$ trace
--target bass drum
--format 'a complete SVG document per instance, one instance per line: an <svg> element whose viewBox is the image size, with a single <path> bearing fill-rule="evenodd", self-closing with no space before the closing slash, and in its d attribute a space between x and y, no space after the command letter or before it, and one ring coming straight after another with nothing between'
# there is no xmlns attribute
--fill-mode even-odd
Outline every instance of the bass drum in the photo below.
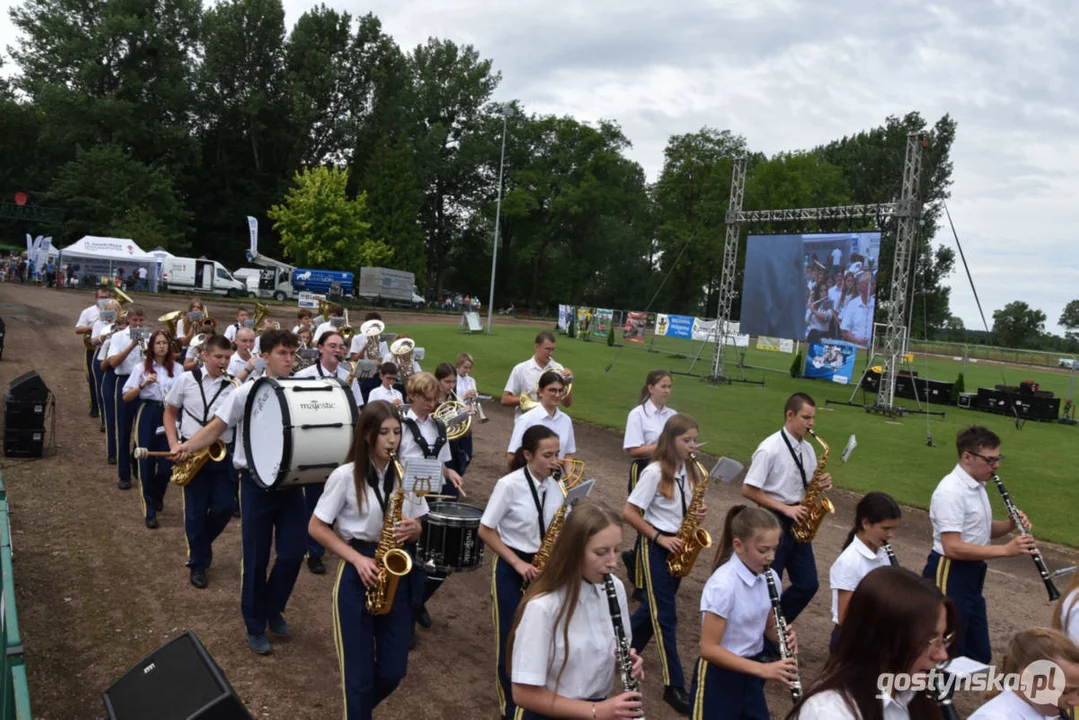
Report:
<svg viewBox="0 0 1079 720"><path fill-rule="evenodd" d="M255 381L245 405L243 442L249 468L256 483L265 489L281 489L304 484L324 482L332 471L344 462L351 447L358 418L353 394L339 378L273 378L263 377Z"/></svg>
<svg viewBox="0 0 1079 720"><path fill-rule="evenodd" d="M485 545L478 533L480 522L483 512L480 508L456 502L435 501L429 504L429 511L422 519L422 535L417 555L419 562L427 572L436 571L444 573L477 569L482 565Z"/></svg>

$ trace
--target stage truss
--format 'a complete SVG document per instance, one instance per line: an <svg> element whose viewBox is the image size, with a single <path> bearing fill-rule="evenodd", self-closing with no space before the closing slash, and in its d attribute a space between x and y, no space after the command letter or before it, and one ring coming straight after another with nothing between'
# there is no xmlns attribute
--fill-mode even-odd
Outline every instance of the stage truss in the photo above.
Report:
<svg viewBox="0 0 1079 720"><path fill-rule="evenodd" d="M895 250L883 336L878 344L874 335L874 356L879 359L882 370L881 381L875 404L868 409L892 415L897 413L894 403L897 373L907 352L908 321L907 316L909 279L923 208L920 183L924 152L928 145L925 132L908 133L900 197L896 202L887 203L816 208L745 211L743 205L746 174L745 156L734 159L729 203L726 218L726 234L717 308L716 335L710 380L714 382L728 382L724 338L730 335L731 310L735 293L735 280L739 237L743 226L767 223L838 222L874 219L879 229L890 219L896 222Z"/></svg>

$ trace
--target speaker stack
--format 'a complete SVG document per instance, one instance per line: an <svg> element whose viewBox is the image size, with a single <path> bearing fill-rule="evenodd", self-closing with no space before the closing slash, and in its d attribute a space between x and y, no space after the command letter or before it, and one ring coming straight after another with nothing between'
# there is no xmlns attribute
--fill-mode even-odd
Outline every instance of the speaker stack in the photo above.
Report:
<svg viewBox="0 0 1079 720"><path fill-rule="evenodd" d="M13 379L5 396L4 429L4 452L7 457L42 457L44 450L46 409L48 405L50 392L41 377L34 370Z"/></svg>
<svg viewBox="0 0 1079 720"><path fill-rule="evenodd" d="M223 673L193 632L187 630L139 662L102 694L109 720L253 720Z"/></svg>

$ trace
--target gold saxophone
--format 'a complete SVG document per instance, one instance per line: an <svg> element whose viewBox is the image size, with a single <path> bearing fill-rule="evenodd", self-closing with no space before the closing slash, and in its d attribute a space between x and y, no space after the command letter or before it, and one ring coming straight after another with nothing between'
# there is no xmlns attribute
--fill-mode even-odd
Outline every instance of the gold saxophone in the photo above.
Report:
<svg viewBox="0 0 1079 720"><path fill-rule="evenodd" d="M574 459L565 461L571 464L571 473L564 483L560 478L561 470L556 470L554 474L557 485L563 496L563 502L557 511L545 533L539 549L535 554L531 563L538 571L542 572L553 550L556 541L560 533L570 506L565 501L568 491L580 483L583 477L584 462ZM528 588L529 584L527 579L522 582L522 593Z"/></svg>
<svg viewBox="0 0 1079 720"><path fill-rule="evenodd" d="M829 446L811 429L807 432L821 445L822 453L801 504L808 511L804 520L796 523L792 526L792 533L796 541L803 543L812 542L819 529L821 523L828 514L835 512L834 505L827 497L823 496L821 488L821 478L824 473L829 453Z"/></svg>
<svg viewBox="0 0 1079 720"><path fill-rule="evenodd" d="M698 461L694 452L690 457L698 476L692 498L676 537L683 541L683 550L678 554L669 554L667 564L670 574L674 577L686 577L691 571L702 549L711 547L712 541L710 534L699 526L696 516L703 506L705 493L711 477L706 469Z"/></svg>
<svg viewBox="0 0 1079 720"><path fill-rule="evenodd" d="M220 462L226 458L227 450L225 443L220 440L216 440L210 446L192 454L182 462L174 463L170 478L172 483L182 488L191 482L208 460L212 459L216 462Z"/></svg>
<svg viewBox="0 0 1079 720"><path fill-rule="evenodd" d="M412 560L408 553L401 549L393 533L394 526L401 521L404 498L404 491L401 483L404 477L403 470L394 453L390 455L397 474L397 488L391 497L389 505L384 516L384 521L374 559L378 567L378 578L375 587L367 589L366 606L369 615L384 615L389 613L392 608L400 579L408 575L412 568Z"/></svg>

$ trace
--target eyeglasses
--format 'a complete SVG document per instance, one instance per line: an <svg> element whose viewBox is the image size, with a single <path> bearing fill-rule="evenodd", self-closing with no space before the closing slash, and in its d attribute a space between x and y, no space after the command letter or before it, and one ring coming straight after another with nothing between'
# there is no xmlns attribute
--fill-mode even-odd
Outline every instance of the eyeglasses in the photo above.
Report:
<svg viewBox="0 0 1079 720"><path fill-rule="evenodd" d="M984 460L987 464L992 465L999 465L1006 459L1005 456L1001 455L993 457L989 457L976 453L970 453L974 456Z"/></svg>
<svg viewBox="0 0 1079 720"><path fill-rule="evenodd" d="M933 653L937 648L949 649L955 640L955 632L946 634L942 637L933 637L928 643L926 647L928 653Z"/></svg>

